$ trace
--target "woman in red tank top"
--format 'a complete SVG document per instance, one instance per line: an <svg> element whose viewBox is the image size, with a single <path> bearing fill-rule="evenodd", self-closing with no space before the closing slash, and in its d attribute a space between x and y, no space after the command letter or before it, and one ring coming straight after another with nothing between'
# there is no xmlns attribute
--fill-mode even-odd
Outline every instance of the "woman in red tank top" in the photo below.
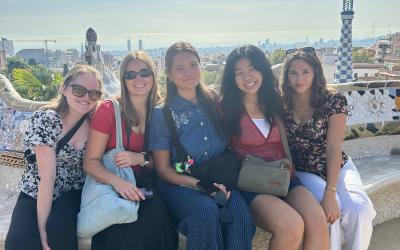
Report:
<svg viewBox="0 0 400 250"><path fill-rule="evenodd" d="M228 56L223 77L221 91L222 96L221 107L225 127L231 138L231 145L240 158L248 154L260 157L268 161L273 161L285 158L285 154L281 139L278 123L283 124L284 114L282 102L278 90L278 85L265 54L259 49L251 44L236 49ZM242 192L248 204L257 226L273 234L270 244L270 249L298 249L303 238L303 249L328 249L328 229L323 210L319 204L297 178L293 176L290 186L288 196L284 199L270 195L250 192Z"/></svg>

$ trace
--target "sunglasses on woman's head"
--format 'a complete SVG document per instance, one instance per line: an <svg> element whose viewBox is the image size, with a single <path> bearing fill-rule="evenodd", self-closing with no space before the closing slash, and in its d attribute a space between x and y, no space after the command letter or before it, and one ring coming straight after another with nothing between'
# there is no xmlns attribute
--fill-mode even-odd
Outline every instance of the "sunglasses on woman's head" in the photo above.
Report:
<svg viewBox="0 0 400 250"><path fill-rule="evenodd" d="M130 80L135 79L139 74L142 77L148 77L152 75L152 71L151 70L146 68L147 69L142 69L139 71L138 72L134 71L128 71L124 73L124 79Z"/></svg>
<svg viewBox="0 0 400 250"><path fill-rule="evenodd" d="M290 49L286 50L286 57L287 57L299 51L305 53L310 53L316 55L316 53L315 48L311 47L304 47L302 48L298 48Z"/></svg>
<svg viewBox="0 0 400 250"><path fill-rule="evenodd" d="M102 92L98 90L93 89L89 90L81 85L71 84L67 86L70 86L72 90L72 94L77 97L82 97L88 93L89 97L90 100L94 101L98 101L101 97L102 96Z"/></svg>

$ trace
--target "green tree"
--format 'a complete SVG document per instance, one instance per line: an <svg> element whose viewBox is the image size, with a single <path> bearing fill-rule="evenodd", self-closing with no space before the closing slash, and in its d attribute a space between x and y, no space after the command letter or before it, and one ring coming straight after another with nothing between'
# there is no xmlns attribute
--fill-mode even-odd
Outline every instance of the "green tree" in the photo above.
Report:
<svg viewBox="0 0 400 250"><path fill-rule="evenodd" d="M286 51L284 49L280 48L281 49L277 49L272 52L269 57L269 60L272 66L273 65L278 64L283 62L286 56Z"/></svg>
<svg viewBox="0 0 400 250"><path fill-rule="evenodd" d="M158 79L159 85L158 84L159 91L162 97L163 96L164 98L166 91L166 76L164 71L160 71L158 75Z"/></svg>
<svg viewBox="0 0 400 250"><path fill-rule="evenodd" d="M374 61L375 52L364 49L363 48L359 49L355 48L352 53L353 61L353 62L358 63L373 63Z"/></svg>
<svg viewBox="0 0 400 250"><path fill-rule="evenodd" d="M62 75L65 77L66 74L68 73L69 69L68 65L65 63L63 65L63 71Z"/></svg>
<svg viewBox="0 0 400 250"><path fill-rule="evenodd" d="M9 78L11 76L13 71L15 68L22 69L27 68L28 66L28 65L24 59L20 57L16 56L15 56L7 59L7 73Z"/></svg>
<svg viewBox="0 0 400 250"><path fill-rule="evenodd" d="M14 86L21 96L27 99L38 101L47 101L55 97L57 94L59 86L62 82L63 79L61 73L53 71L45 67L40 65L36 65L23 69L19 68L15 68L12 73L13 82L12 82Z"/></svg>
<svg viewBox="0 0 400 250"><path fill-rule="evenodd" d="M34 58L30 58L28 61L28 65L30 66L34 66L38 64Z"/></svg>
<svg viewBox="0 0 400 250"><path fill-rule="evenodd" d="M202 76L203 82L207 85L219 85L221 84L222 76L222 72L218 71L211 71L203 70L202 72Z"/></svg>

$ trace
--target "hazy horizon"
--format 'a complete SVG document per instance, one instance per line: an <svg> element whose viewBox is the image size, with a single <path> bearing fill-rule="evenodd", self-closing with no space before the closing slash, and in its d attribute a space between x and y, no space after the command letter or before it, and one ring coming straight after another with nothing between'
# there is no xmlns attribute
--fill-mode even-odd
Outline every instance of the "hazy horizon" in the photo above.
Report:
<svg viewBox="0 0 400 250"><path fill-rule="evenodd" d="M108 1L104 0L91 1L65 0L54 1L46 0L1 0L2 14L0 18L0 36L14 41L15 51L25 48L43 48L43 43L16 42L19 40L34 40L55 39L58 43L49 43L49 49L79 48L84 39L87 28L91 27L95 29L98 35L98 42L104 50L126 49L127 39L132 39L132 49L138 48L138 39L142 39L145 49L167 47L174 42L180 40L191 41L196 47L233 46L246 43L256 44L259 40L263 42L268 38L271 42L284 43L305 42L308 37L309 41L339 39L341 24L340 15L342 4L339 0L305 0L301 1L291 0L250 0L246 1L236 0L173 0L169 1L155 0L151 1L125 0ZM384 4L375 0L361 1L354 0L353 38L357 39L374 37L400 31L400 19L398 15L400 0L386 0Z"/></svg>

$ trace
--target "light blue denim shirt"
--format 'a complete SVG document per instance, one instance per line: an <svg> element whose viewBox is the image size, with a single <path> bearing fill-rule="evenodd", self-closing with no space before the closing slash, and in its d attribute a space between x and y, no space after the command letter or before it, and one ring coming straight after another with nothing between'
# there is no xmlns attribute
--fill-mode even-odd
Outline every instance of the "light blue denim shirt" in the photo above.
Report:
<svg viewBox="0 0 400 250"><path fill-rule="evenodd" d="M227 142L219 136L212 123L207 116L206 112L198 105L181 97L177 94L171 101L170 106L177 130L179 139L181 143L191 157L195 159L196 164L199 164L204 161L219 155L222 154L227 145ZM176 154L175 149L172 145L171 140L171 136L162 109L164 105L160 105L154 108L150 124L149 137L149 150L169 150L172 154L171 161L173 164L176 160Z"/></svg>

